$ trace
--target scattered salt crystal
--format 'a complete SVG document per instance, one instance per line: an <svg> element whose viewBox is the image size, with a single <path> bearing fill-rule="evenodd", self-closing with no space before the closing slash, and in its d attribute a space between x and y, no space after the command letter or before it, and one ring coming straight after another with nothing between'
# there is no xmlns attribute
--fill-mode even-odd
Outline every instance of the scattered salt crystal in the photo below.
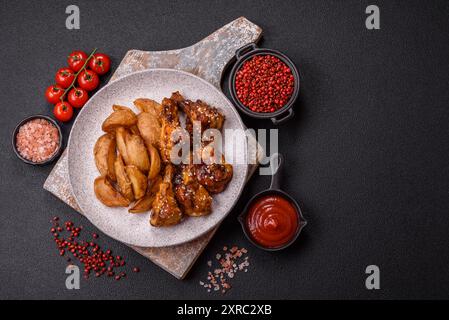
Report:
<svg viewBox="0 0 449 320"><path fill-rule="evenodd" d="M245 248L240 249L236 246L233 246L227 253L228 247L224 245L223 249L224 253L224 257L219 252L215 256L215 260L219 267L208 272L207 281L208 283L204 284L201 280L200 284L203 283L208 292L215 291L220 291L220 287L222 293L224 293L231 288L231 287L227 280L234 278L236 273L244 269L244 273L248 271L246 268L249 264L247 255L244 257L242 256L248 252ZM212 265L212 261L210 259L207 263L210 268Z"/></svg>

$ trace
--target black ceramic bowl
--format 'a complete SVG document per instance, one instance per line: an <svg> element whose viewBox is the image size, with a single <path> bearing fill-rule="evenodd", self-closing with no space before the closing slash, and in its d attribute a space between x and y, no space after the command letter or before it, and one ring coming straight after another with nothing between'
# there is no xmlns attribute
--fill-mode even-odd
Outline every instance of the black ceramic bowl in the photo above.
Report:
<svg viewBox="0 0 449 320"><path fill-rule="evenodd" d="M243 230L244 234L253 245L265 251L278 251L287 248L296 241L302 230L308 223L304 217L299 203L288 194L280 189L281 177L281 169L283 165L283 158L280 154L276 154L271 157L270 162L273 174L271 181L270 188L259 193L252 197L245 207L242 213L238 218ZM281 246L275 247L266 247L254 241L248 228L246 222L248 212L253 203L258 199L265 196L269 196L272 195L277 195L287 200L295 207L298 218L298 225L294 235L289 241ZM278 159L278 164L277 169L273 170L275 168L274 159Z"/></svg>
<svg viewBox="0 0 449 320"><path fill-rule="evenodd" d="M33 115L22 120L15 128L12 135L12 145L14 152L19 159L28 164L32 165L41 166L46 165L52 162L60 155L62 148L63 141L62 132L60 127L55 120L47 116L43 115ZM21 156L17 149L16 144L16 137L20 127L27 122L34 119L44 119L48 121L52 124L58 129L59 135L59 146L53 156L47 160L42 162L33 162Z"/></svg>
<svg viewBox="0 0 449 320"><path fill-rule="evenodd" d="M251 43L237 50L235 55L236 61L230 73L229 90L233 101L240 111L251 117L259 119L271 119L274 124L277 125L288 120L294 116L293 106L299 95L301 81L299 72L297 68L291 60L287 56L280 52L272 49L260 48L259 49L255 43ZM246 61L257 55L271 55L277 57L291 69L295 81L294 85L294 89L289 101L280 109L274 112L268 113L254 112L240 102L237 96L235 86L236 74L243 64Z"/></svg>

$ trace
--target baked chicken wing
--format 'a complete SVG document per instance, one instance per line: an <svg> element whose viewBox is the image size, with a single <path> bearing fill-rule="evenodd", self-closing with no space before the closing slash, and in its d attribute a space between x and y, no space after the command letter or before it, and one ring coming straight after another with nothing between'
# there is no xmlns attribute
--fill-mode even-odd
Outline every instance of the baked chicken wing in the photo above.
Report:
<svg viewBox="0 0 449 320"><path fill-rule="evenodd" d="M174 225L180 222L182 218L182 212L179 208L175 198L172 181L174 174L174 167L170 164L166 164L163 180L159 185L159 189L152 204L152 211L150 221L151 225L156 227L163 226L167 226Z"/></svg>
<svg viewBox="0 0 449 320"><path fill-rule="evenodd" d="M161 127L161 132L160 145L159 143L161 158L164 163L170 163L170 154L173 147L177 141L173 141L172 136L173 132L179 128L180 128L180 124L177 105L172 99L164 98L162 102L161 119L162 129Z"/></svg>
<svg viewBox="0 0 449 320"><path fill-rule="evenodd" d="M182 208L184 213L190 216L203 216L208 214L211 212L212 198L209 193L196 179L193 165L182 165L176 174L174 180L174 187L176 199L178 203Z"/></svg>
<svg viewBox="0 0 449 320"><path fill-rule="evenodd" d="M232 165L226 163L224 164L208 164L210 165L203 164L195 165L195 172L197 181L207 189L210 193L214 194L222 192L226 187L232 178L233 174L233 169Z"/></svg>
<svg viewBox="0 0 449 320"><path fill-rule="evenodd" d="M226 163L225 158L223 153L219 152L214 149L214 143L210 143L208 144L203 142L201 149L199 151L200 155L197 155L201 161L194 164L195 179L203 186L206 188L209 193L214 194L222 192L231 180L233 175L233 168L231 164Z"/></svg>
<svg viewBox="0 0 449 320"><path fill-rule="evenodd" d="M200 122L201 126L201 133L210 128L221 130L225 119L224 115L219 112L216 107L212 107L200 100L195 101L187 100L178 92L174 92L171 97L172 100L176 102L179 107L183 110L187 117L186 122L186 129L191 135L193 131L193 122L196 121Z"/></svg>
<svg viewBox="0 0 449 320"><path fill-rule="evenodd" d="M211 193L219 193L223 191L233 176L233 170L232 165L225 163L223 155L217 154L213 148L213 144L207 144L203 142L203 145L196 156L201 158L203 163L194 166L194 175L197 181ZM201 125L201 133L208 129L214 129L221 130L225 121L225 117L214 107L212 107L200 100L195 101L187 100L178 92L174 92L171 97L171 100L175 101L179 107L183 110L186 115L186 129L191 135L193 131L193 122L198 121ZM205 157L210 162L204 163Z"/></svg>

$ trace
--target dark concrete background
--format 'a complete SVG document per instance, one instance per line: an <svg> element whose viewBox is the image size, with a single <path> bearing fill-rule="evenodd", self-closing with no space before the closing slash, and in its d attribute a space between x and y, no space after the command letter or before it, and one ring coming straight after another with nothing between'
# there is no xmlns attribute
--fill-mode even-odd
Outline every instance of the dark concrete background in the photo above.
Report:
<svg viewBox="0 0 449 320"><path fill-rule="evenodd" d="M449 165L449 94L448 85L449 63L449 4L443 1L124 1L1 1L0 6L0 99L2 114L0 118L1 178L0 191L0 298L113 298L153 298L164 299L221 298L220 294L208 294L197 284L207 276L207 263L223 245L237 244L248 247L251 265L248 273L238 274L232 282L234 287L224 298L447 298L449 281ZM12 152L10 138L14 126L24 117L37 113L52 114L43 96L44 89L52 83L55 70L65 65L66 56L74 49L90 50L96 47L112 56L114 69L128 49L163 50L188 46L241 15L260 25L264 31L263 46L284 51L301 68L304 78L300 102L296 107L297 117L280 127L280 149L287 161L283 188L302 203L310 223L296 244L286 251L273 254L259 251L246 241L235 218L240 212L250 196L268 186L269 178L256 176L249 184L237 205L184 281L177 280L125 246L101 234L100 243L127 258L129 266L138 265L142 271L119 282L107 278L82 280L79 292L65 289L65 262L58 254L49 232L49 220L56 215L83 225L88 233L98 232L94 226L41 187L52 167L33 167L21 163ZM81 30L71 31L65 29L65 7L73 2L81 8ZM381 30L370 31L365 28L365 7L373 2L381 8ZM374 263L381 268L381 291L365 290L365 267ZM243 119L247 125L256 128L272 128L271 123ZM71 124L62 126L67 139Z"/></svg>

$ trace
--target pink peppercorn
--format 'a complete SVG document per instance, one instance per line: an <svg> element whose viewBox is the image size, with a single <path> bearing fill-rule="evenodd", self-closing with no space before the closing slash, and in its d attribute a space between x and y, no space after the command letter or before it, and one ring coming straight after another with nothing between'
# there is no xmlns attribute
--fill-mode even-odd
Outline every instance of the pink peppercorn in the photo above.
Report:
<svg viewBox="0 0 449 320"><path fill-rule="evenodd" d="M274 112L280 109L288 102L292 95L294 90L295 80L291 69L282 61L279 58L272 55L256 55L243 63L242 67L238 71L236 75L235 86L237 97L241 103L252 111L263 113L269 113Z"/></svg>

